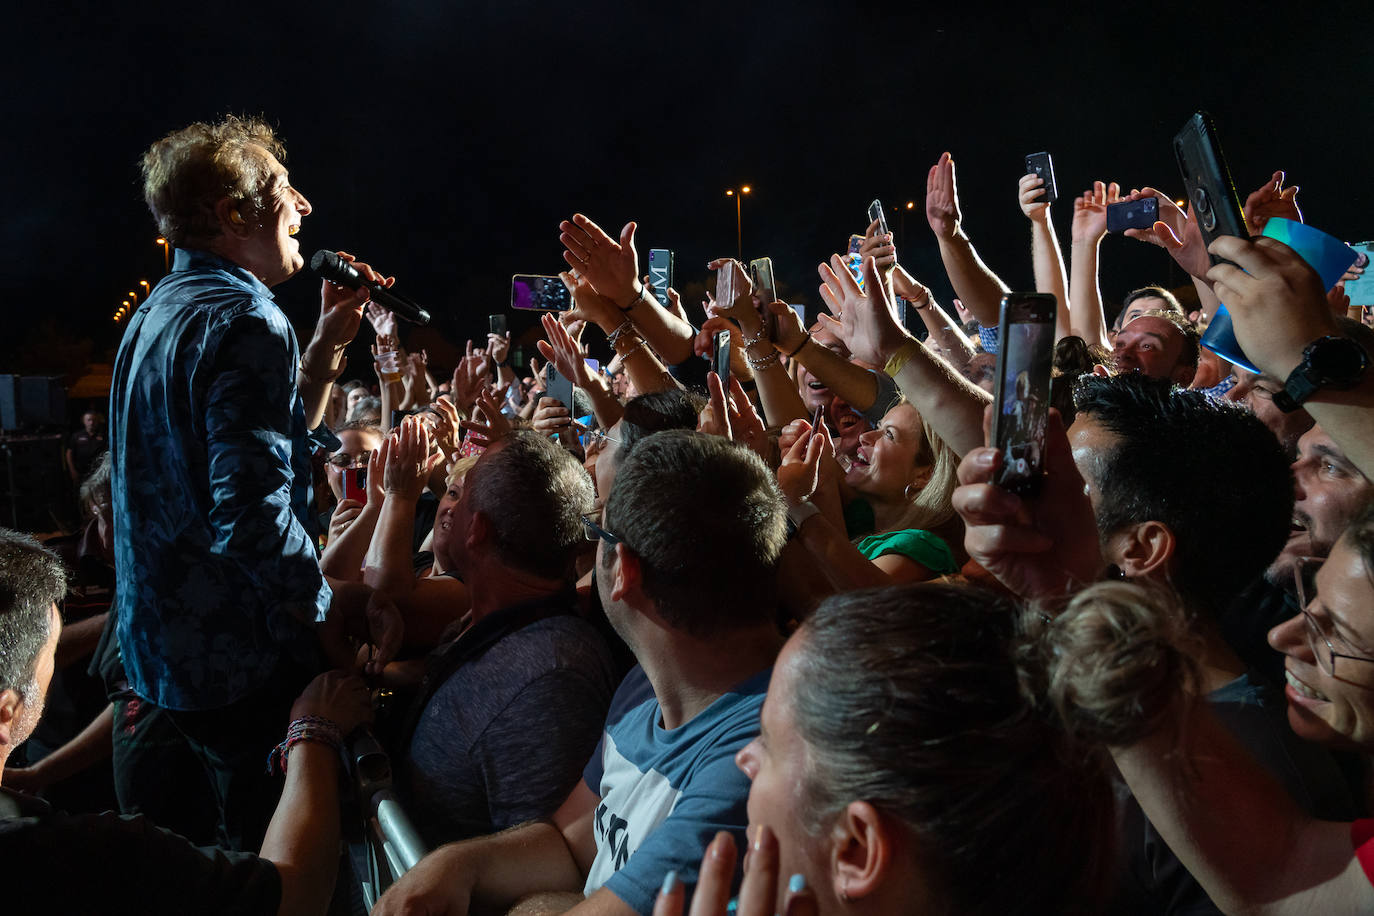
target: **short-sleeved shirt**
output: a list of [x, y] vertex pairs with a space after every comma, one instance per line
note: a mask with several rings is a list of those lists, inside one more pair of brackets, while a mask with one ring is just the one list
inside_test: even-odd
[[771, 670], [765, 670], [736, 686], [689, 721], [672, 730], [662, 728], [660, 708], [643, 668], [636, 667], [629, 673], [614, 697], [602, 741], [583, 774], [588, 787], [601, 797], [593, 819], [597, 853], [583, 890], [589, 895], [603, 885], [639, 913], [650, 914], [665, 873], [674, 869], [689, 887], [695, 883], [702, 852], [720, 829], [732, 832], [740, 849], [744, 847], [749, 781], [734, 763], [735, 754], [759, 734], [759, 717]]
[[1363, 818], [1351, 823], [1351, 838], [1354, 852], [1361, 865], [1366, 876], [1374, 885], [1374, 818]]
[[864, 538], [854, 546], [868, 559], [875, 560], [884, 555], [895, 554], [905, 557], [925, 567], [937, 575], [948, 575], [959, 571], [952, 552], [944, 540], [931, 532], [920, 529], [903, 529], [875, 534]]
[[303, 666], [315, 664], [312, 625], [328, 607], [332, 594], [318, 566], [314, 539], [306, 529], [311, 491], [309, 432], [303, 402], [294, 384], [300, 355], [293, 328], [264, 285], [247, 270], [207, 252], [177, 249], [172, 271], [133, 314], [115, 362], [110, 411], [118, 637], [131, 688], [160, 707], [176, 710], [210, 709], [227, 705], [263, 685], [285, 657]]
[[55, 811], [45, 802], [0, 789], [0, 857], [8, 877], [4, 894], [6, 913], [187, 914], [276, 914], [280, 903], [281, 882], [275, 865], [253, 854], [197, 847], [183, 837], [153, 825], [143, 816], [123, 816], [112, 813], [71, 815]]
[[430, 847], [496, 831], [553, 814], [568, 795], [599, 738], [616, 684], [610, 651], [592, 625], [568, 612], [535, 621], [500, 637], [478, 657], [466, 661], [444, 680], [429, 698], [410, 738], [402, 786], [405, 802]]

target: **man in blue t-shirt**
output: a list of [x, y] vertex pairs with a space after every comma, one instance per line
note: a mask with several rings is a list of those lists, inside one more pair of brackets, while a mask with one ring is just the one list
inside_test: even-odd
[[587, 529], [598, 538], [597, 587], [608, 617], [640, 662], [617, 691], [601, 742], [583, 777], [553, 818], [490, 836], [442, 847], [425, 858], [381, 899], [373, 916], [418, 911], [462, 910], [475, 899], [494, 909], [536, 896], [543, 909], [569, 909], [579, 913], [649, 913], [665, 872], [675, 870], [688, 885], [694, 883], [701, 852], [718, 830], [731, 830], [742, 844], [749, 781], [733, 764], [734, 755], [758, 734], [758, 717], [771, 667], [783, 640], [775, 624], [775, 566], [785, 540], [785, 510], [771, 473], [756, 455], [721, 438], [674, 429], [644, 438], [622, 459], [602, 519], [586, 518]]

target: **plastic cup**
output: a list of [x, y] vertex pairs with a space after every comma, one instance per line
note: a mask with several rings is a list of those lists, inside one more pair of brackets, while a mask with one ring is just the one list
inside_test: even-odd
[[[1270, 218], [1261, 234], [1286, 244], [1302, 257], [1320, 276], [1324, 289], [1329, 291], [1356, 260], [1357, 253], [1342, 241], [1322, 231], [1296, 221], [1279, 218]], [[1261, 372], [1245, 355], [1235, 338], [1232, 321], [1226, 306], [1220, 304], [1207, 329], [1200, 340], [1200, 344], [1230, 362], [1256, 374]]]

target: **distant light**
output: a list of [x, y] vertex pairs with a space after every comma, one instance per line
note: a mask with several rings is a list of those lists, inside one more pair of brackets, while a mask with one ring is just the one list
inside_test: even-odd
[[159, 237], [155, 240], [155, 244], [164, 246], [167, 244], [167, 240], [163, 237]]
[[734, 196], [734, 192], [735, 193], [733, 189], [727, 189], [725, 193], [726, 193], [726, 196]]
[[1187, 201], [1183, 199], [1178, 199], [1180, 200], [1175, 201], [1176, 205], [1181, 208], [1186, 208], [1187, 205]]
[[741, 189], [742, 193], [746, 194], [751, 192], [751, 186], [743, 186]]
[[906, 203], [906, 208], [909, 210], [914, 209], [914, 202], [910, 201]]
[[125, 308], [129, 307], [130, 304], [128, 300], [123, 300], [122, 304]]

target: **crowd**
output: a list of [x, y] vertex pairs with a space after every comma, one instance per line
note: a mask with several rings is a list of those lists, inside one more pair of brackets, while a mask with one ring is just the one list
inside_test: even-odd
[[[1374, 394], [1369, 319], [1283, 242], [1258, 236], [1268, 220], [1304, 218], [1278, 171], [1244, 202], [1252, 237], [1204, 241], [1195, 214], [1156, 189], [1100, 182], [1074, 199], [1067, 267], [1037, 175], [1018, 186], [1037, 291], [1055, 297], [1054, 369], [1038, 487], [1015, 492], [997, 484], [1006, 453], [989, 441], [1005, 285], [991, 266], [1025, 254], [975, 250], [949, 153], [929, 168], [924, 210], [957, 302], [947, 311], [906, 268], [880, 220], [868, 225], [853, 253], [818, 265], [823, 313], [809, 325], [728, 257], [708, 263], [717, 292], [691, 315], [676, 292], [649, 286], [631, 222], [613, 236], [581, 213], [560, 224], [571, 309], [542, 316], [538, 358], [519, 365], [508, 333], [469, 343], [451, 374], [405, 346], [405, 326], [360, 291], [324, 281], [318, 323], [303, 349], [269, 291], [304, 267], [295, 236], [312, 206], [286, 175], [283, 145], [261, 121], [231, 119], [169, 133], [144, 156], [145, 198], [175, 253], [173, 269], [132, 316], [115, 367], [106, 456], [80, 468], [90, 524], [83, 555], [114, 579], [109, 613], [81, 622], [83, 652], [60, 611], [84, 574], [23, 534], [0, 531], [0, 845], [29, 899], [56, 912], [323, 913], [339, 905], [340, 756], [351, 734], [370, 727], [391, 755], [399, 798], [432, 851], [383, 895], [373, 913], [844, 913], [1326, 913], [1374, 911]], [[1097, 277], [1110, 204], [1155, 198], [1160, 221], [1126, 234], [1164, 249], [1191, 279], [1191, 289], [1140, 284], [1109, 321]], [[25, 758], [55, 669], [89, 667], [104, 686], [103, 710]], [[106, 759], [119, 812], [61, 811], [37, 797]], [[1198, 345], [1222, 301], [1255, 373]], [[343, 352], [360, 333], [375, 334], [371, 371], [348, 366]], [[340, 251], [375, 286], [392, 278]], [[727, 331], [729, 371], [713, 359]]]

